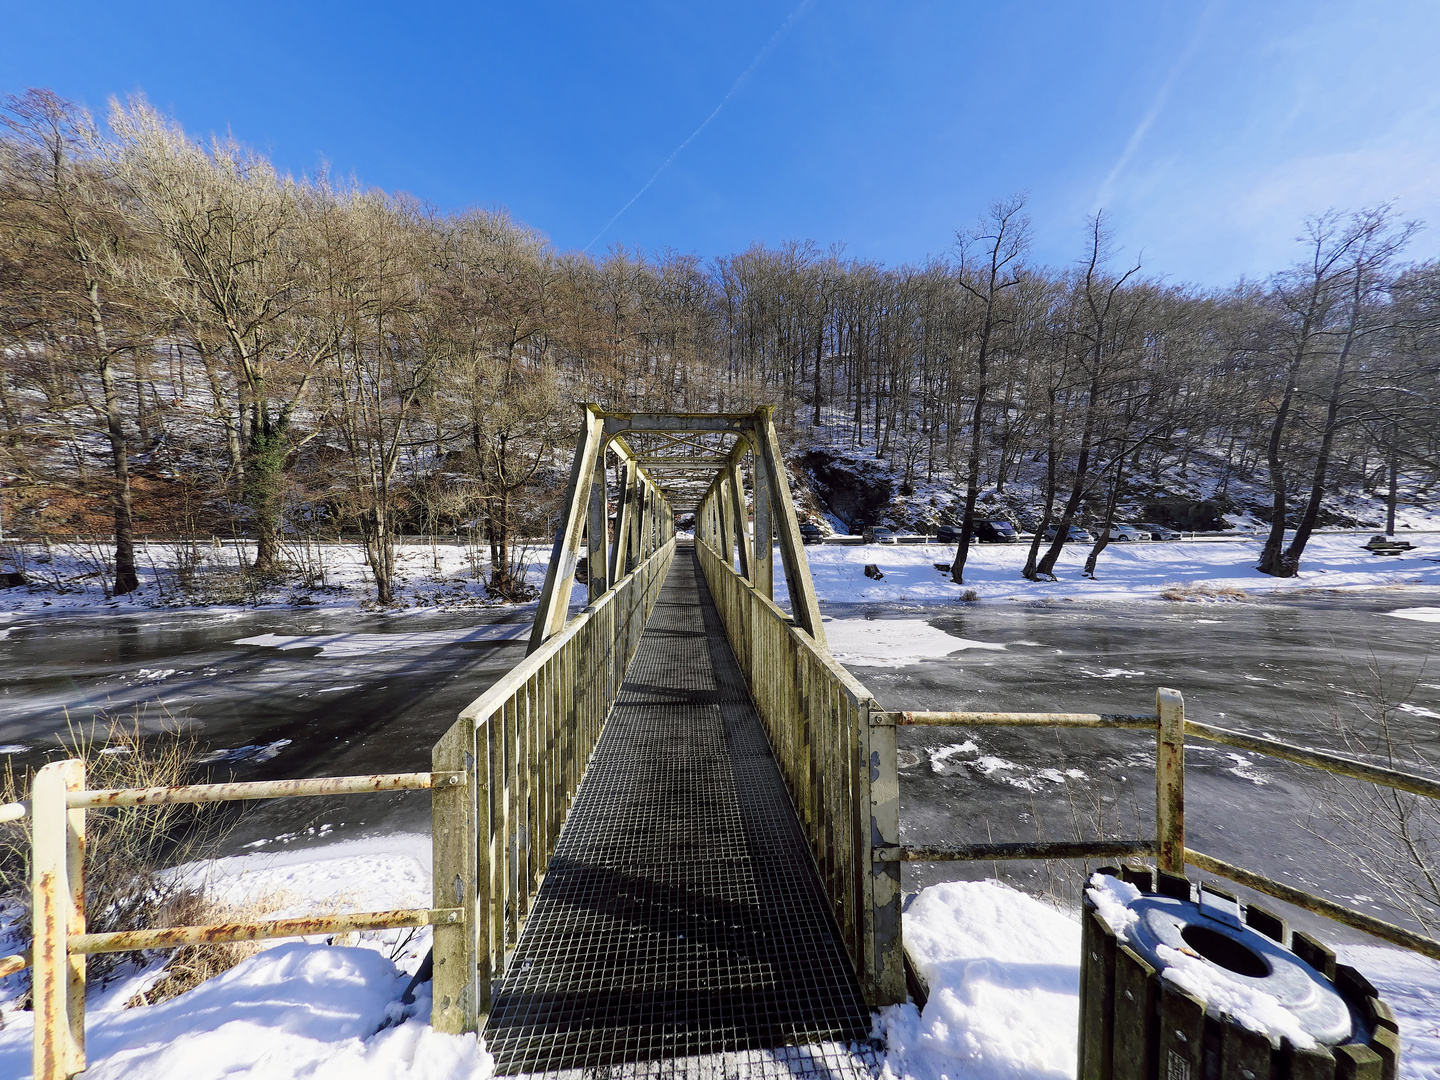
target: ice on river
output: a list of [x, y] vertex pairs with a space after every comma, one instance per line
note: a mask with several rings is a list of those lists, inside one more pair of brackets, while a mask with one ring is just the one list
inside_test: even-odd
[[1394, 617], [1416, 621], [1440, 623], [1440, 608], [1434, 607], [1416, 607], [1412, 608], [1405, 608], [1385, 613]]
[[825, 620], [824, 627], [830, 651], [841, 662], [867, 666], [900, 667], [924, 660], [944, 658], [957, 652], [971, 649], [1001, 651], [1007, 649], [1004, 643], [985, 642], [954, 636], [931, 625], [923, 619], [881, 619], [846, 618]]
[[387, 633], [347, 633], [292, 636], [288, 635], [266, 634], [236, 640], [233, 644], [266, 647], [287, 650], [318, 648], [320, 657], [333, 658], [363, 657], [378, 653], [420, 648], [439, 648], [467, 642], [497, 642], [521, 640], [528, 637], [531, 631], [530, 623], [507, 623], [452, 630]]

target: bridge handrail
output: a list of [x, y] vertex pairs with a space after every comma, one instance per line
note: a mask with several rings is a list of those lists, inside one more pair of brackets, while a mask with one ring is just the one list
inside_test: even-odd
[[87, 933], [84, 913], [86, 816], [89, 810], [138, 807], [163, 803], [206, 803], [289, 797], [349, 795], [398, 790], [449, 789], [459, 786], [463, 778], [426, 772], [126, 789], [86, 789], [86, 763], [80, 758], [48, 763], [36, 772], [28, 801], [0, 806], [0, 821], [31, 820], [32, 948], [0, 959], [0, 978], [33, 965], [32, 997], [34, 1002], [33, 1075], [41, 1080], [65, 1080], [86, 1069], [85, 1028], [86, 954], [444, 924], [459, 920], [463, 913], [453, 907], [357, 912], [319, 912], [296, 918]]
[[725, 558], [701, 538], [695, 546], [722, 621], [767, 732], [803, 828], [842, 937], [868, 1002], [873, 1006], [904, 1000], [905, 989], [899, 932], [899, 860], [893, 855], [877, 860], [877, 853], [893, 852], [898, 828], [898, 784], [893, 727], [875, 720], [884, 716], [869, 691], [786, 613], [727, 564]]
[[527, 917], [590, 756], [665, 580], [676, 546], [672, 537], [468, 706], [432, 749], [433, 772], [463, 776], [464, 782], [450, 789], [436, 789], [432, 822], [434, 903], [463, 911], [462, 920], [435, 926], [432, 1024], [438, 1031], [475, 1031], [490, 1008], [493, 984], [501, 977]]

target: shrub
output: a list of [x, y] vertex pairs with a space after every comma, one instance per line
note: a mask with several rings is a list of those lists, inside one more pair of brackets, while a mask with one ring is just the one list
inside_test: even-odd
[[[96, 933], [148, 928], [214, 920], [201, 914], [216, 907], [207, 897], [204, 885], [166, 871], [175, 866], [212, 855], [219, 837], [212, 806], [161, 804], [89, 810], [86, 821], [85, 898], [88, 931]], [[195, 781], [195, 738], [167, 712], [160, 717], [158, 733], [145, 734], [145, 727], [156, 727], [143, 704], [123, 718], [98, 717], [87, 729], [72, 724], [61, 738], [62, 755], [84, 760], [89, 789], [174, 786]], [[29, 939], [30, 882], [28, 822], [0, 825], [0, 894], [23, 912], [11, 928]], [[92, 954], [87, 960], [87, 978], [104, 984], [137, 957], [135, 953]], [[34, 771], [18, 773], [8, 766], [0, 780], [0, 802], [28, 799]]]

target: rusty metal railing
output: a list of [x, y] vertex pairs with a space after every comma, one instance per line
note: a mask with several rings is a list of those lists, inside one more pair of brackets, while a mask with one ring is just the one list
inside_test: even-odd
[[1440, 800], [1440, 782], [1420, 775], [1186, 719], [1182, 697], [1176, 690], [1159, 689], [1156, 714], [987, 713], [965, 712], [892, 712], [885, 715], [896, 725], [1149, 729], [1157, 731], [1157, 832], [1155, 838], [942, 846], [902, 845], [900, 860], [917, 862], [1030, 860], [1155, 857], [1159, 869], [1183, 875], [1186, 864], [1419, 953], [1440, 960], [1440, 941], [1185, 846], [1184, 746], [1187, 735], [1328, 772]]
[[87, 812], [92, 809], [175, 803], [203, 803], [306, 796], [362, 794], [397, 790], [450, 789], [465, 782], [460, 774], [414, 773], [129, 789], [86, 790], [85, 761], [74, 759], [49, 763], [36, 772], [28, 802], [0, 805], [0, 821], [31, 819], [32, 949], [0, 959], [0, 977], [34, 966], [32, 989], [34, 1006], [33, 1075], [39, 1080], [65, 1080], [86, 1068], [85, 1036], [86, 955], [245, 940], [254, 940], [453, 923], [465, 917], [458, 907], [318, 914], [301, 918], [130, 930], [94, 934], [86, 932], [84, 861]]
[[432, 1022], [438, 1031], [475, 1031], [490, 1008], [492, 986], [504, 973], [508, 955], [516, 945], [586, 765], [657, 600], [676, 547], [672, 537], [470, 705], [434, 747], [431, 764], [436, 772], [464, 777], [464, 783], [434, 796], [434, 904], [461, 908], [467, 918], [436, 927]]
[[[31, 819], [32, 949], [0, 959], [0, 977], [32, 966], [35, 1019], [33, 1061], [36, 1080], [67, 1080], [86, 1067], [84, 1032], [86, 954], [420, 926], [434, 926], [434, 990], [431, 1023], [439, 1031], [474, 1031], [489, 1007], [490, 990], [518, 936], [591, 751], [658, 596], [676, 546], [672, 538], [470, 705], [432, 750], [432, 772], [134, 789], [86, 790], [83, 760], [53, 762], [36, 772], [29, 801], [0, 806], [0, 822]], [[92, 809], [176, 803], [197, 803], [430, 789], [432, 795], [433, 907], [384, 911], [319, 913], [304, 918], [86, 933], [84, 901], [85, 815]]]

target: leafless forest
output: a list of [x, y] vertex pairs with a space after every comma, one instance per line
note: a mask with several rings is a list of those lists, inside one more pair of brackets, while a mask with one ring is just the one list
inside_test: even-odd
[[[1221, 493], [1233, 477], [1265, 492], [1272, 529], [1262, 568], [1292, 575], [1328, 494], [1347, 489], [1424, 499], [1440, 478], [1440, 264], [1403, 261], [1415, 225], [1382, 206], [1297, 222], [1296, 263], [1269, 278], [1218, 290], [1168, 283], [1108, 244], [1103, 217], [1093, 221], [1072, 265], [1052, 269], [1029, 259], [1023, 198], [998, 203], [926, 265], [888, 268], [803, 242], [713, 258], [612, 249], [603, 257], [555, 250], [541, 234], [496, 209], [452, 213], [323, 174], [295, 179], [235, 140], [197, 141], [141, 99], [114, 105], [104, 125], [45, 91], [7, 100], [0, 156], [0, 507], [6, 534], [104, 537], [116, 594], [136, 588], [135, 537], [252, 537], [256, 574], [283, 575], [286, 537], [340, 538], [363, 544], [381, 603], [390, 600], [397, 535], [477, 530], [489, 548], [488, 588], [496, 598], [519, 598], [513, 538], [549, 535], [582, 400], [619, 410], [741, 410], [776, 402], [788, 447], [829, 446], [879, 459], [904, 486], [948, 478], [954, 498], [933, 507], [933, 519], [970, 523], [982, 493], [1031, 492], [1039, 525], [1110, 521], [1138, 490], [1155, 491], [1179, 470], [1206, 469]], [[1031, 558], [1027, 576], [1048, 574], [1059, 547]]]

